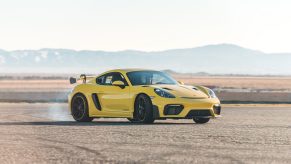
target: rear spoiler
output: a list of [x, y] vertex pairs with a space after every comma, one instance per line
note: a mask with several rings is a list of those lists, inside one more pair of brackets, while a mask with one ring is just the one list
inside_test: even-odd
[[83, 74], [81, 74], [79, 78], [70, 77], [69, 82], [70, 80], [70, 84], [74, 84], [77, 83], [78, 80], [82, 80], [84, 84], [85, 83], [86, 83], [88, 78], [88, 80], [93, 78], [96, 76], [91, 76], [90, 74], [90, 76]]

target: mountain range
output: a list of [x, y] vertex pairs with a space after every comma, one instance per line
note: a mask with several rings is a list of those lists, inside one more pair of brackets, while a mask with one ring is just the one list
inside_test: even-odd
[[67, 49], [56, 49], [22, 50], [10, 51], [0, 50], [0, 73], [99, 73], [110, 69], [121, 68], [144, 68], [162, 70], [172, 70], [178, 72], [188, 73], [205, 72], [212, 74], [236, 74], [265, 75], [291, 75], [291, 53], [266, 53], [259, 51], [246, 48], [231, 44], [218, 44], [216, 45], [208, 45], [200, 47], [180, 49], [174, 49], [162, 51], [156, 51], [148, 52], [144, 51], [128, 50], [111, 52], [109, 51], [97, 51], [83, 50], [79, 51]]

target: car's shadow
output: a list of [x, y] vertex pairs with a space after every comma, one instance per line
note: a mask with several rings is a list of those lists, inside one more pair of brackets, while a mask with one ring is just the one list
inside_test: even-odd
[[195, 124], [193, 123], [181, 123], [165, 122], [161, 122], [150, 124], [133, 123], [125, 121], [114, 121], [116, 122], [110, 121], [97, 121], [85, 123], [84, 122], [66, 121], [43, 121], [39, 122], [34, 121], [36, 122], [0, 122], [0, 126], [19, 125], [27, 125], [44, 126], [48, 125], [57, 126], [139, 126], [158, 125], [180, 125]]

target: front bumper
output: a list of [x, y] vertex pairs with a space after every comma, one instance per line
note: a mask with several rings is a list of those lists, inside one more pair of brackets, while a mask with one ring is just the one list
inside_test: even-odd
[[219, 99], [215, 98], [197, 99], [174, 98], [173, 99], [167, 98], [166, 98], [156, 97], [152, 99], [154, 116], [156, 119], [161, 118], [175, 118], [180, 119], [184, 118], [187, 119], [191, 119], [195, 117], [206, 118], [211, 118], [220, 117], [221, 109], [220, 103]]

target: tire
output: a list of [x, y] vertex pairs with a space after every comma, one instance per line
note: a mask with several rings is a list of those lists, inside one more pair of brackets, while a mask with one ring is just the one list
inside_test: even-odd
[[138, 121], [136, 120], [137, 119], [127, 118], [130, 122], [135, 123]]
[[153, 113], [151, 100], [150, 99], [147, 95], [142, 94], [138, 96], [137, 97], [135, 101], [134, 108], [134, 118], [129, 120], [133, 120], [130, 122], [133, 122], [149, 124], [153, 123], [156, 120], [153, 117]]
[[91, 122], [94, 118], [89, 117], [89, 113], [88, 104], [85, 96], [84, 95], [79, 93], [80, 94], [76, 94], [72, 99], [71, 104], [71, 113], [74, 119], [79, 122]]
[[210, 118], [201, 118], [197, 117], [195, 118], [194, 116], [193, 121], [198, 124], [203, 124], [209, 122]]

